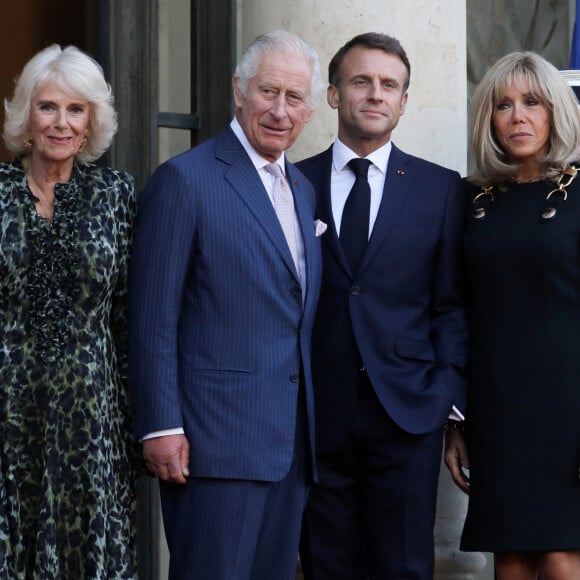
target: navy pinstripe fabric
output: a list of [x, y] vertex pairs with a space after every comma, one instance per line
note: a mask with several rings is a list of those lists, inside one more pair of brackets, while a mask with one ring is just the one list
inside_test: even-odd
[[236, 138], [229, 128], [215, 138], [171, 160], [159, 167], [138, 199], [139, 210], [130, 281], [131, 291], [130, 317], [131, 379], [136, 407], [137, 435], [183, 425], [192, 446], [190, 469], [193, 476], [234, 478], [270, 481], [280, 480], [288, 471], [292, 457], [300, 364], [305, 368], [305, 391], [310, 425], [312, 429], [312, 388], [310, 376], [310, 335], [320, 283], [320, 248], [314, 233], [314, 192], [308, 181], [290, 163], [287, 168], [304, 241], [307, 288], [304, 304], [289, 250], [272, 205], [256, 171]]

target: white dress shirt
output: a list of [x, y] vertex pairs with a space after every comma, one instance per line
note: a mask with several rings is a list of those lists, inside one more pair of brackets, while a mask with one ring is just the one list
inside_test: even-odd
[[[355, 181], [355, 174], [348, 166], [349, 160], [360, 157], [337, 138], [333, 147], [333, 158], [331, 174], [331, 197], [332, 213], [337, 232], [340, 232], [341, 221], [344, 208], [348, 195]], [[392, 146], [390, 141], [366, 157], [371, 162], [368, 173], [368, 179], [371, 193], [369, 223], [369, 238], [370, 238], [377, 216], [382, 199], [388, 163]]]

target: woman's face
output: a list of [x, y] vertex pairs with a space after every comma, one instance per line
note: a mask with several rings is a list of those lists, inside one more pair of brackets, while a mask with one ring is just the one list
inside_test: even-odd
[[528, 84], [522, 80], [515, 80], [506, 90], [496, 103], [492, 119], [497, 140], [505, 151], [509, 160], [521, 165], [533, 163], [540, 164], [547, 151], [550, 132], [550, 123], [549, 114], [544, 103], [532, 96]]
[[46, 163], [63, 163], [72, 162], [80, 147], [87, 132], [90, 118], [90, 109], [88, 101], [74, 97], [64, 92], [51, 81], [37, 88], [32, 98], [30, 116], [30, 132], [32, 136], [32, 157]]

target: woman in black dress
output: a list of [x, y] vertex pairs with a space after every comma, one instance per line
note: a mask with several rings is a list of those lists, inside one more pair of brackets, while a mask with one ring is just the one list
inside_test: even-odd
[[457, 485], [471, 496], [461, 543], [462, 550], [494, 552], [497, 580], [568, 580], [580, 577], [580, 181], [577, 176], [580, 141], [580, 114], [576, 97], [558, 70], [535, 53], [525, 52], [506, 55], [490, 68], [475, 92], [470, 107], [470, 141], [473, 169], [467, 182], [470, 205], [466, 221], [465, 252], [471, 320], [471, 341], [467, 414], [464, 431], [460, 423], [447, 431], [445, 460]]

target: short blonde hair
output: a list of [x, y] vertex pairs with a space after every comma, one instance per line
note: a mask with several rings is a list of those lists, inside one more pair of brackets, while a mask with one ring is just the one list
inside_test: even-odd
[[23, 154], [29, 151], [25, 144], [25, 139], [29, 130], [31, 101], [36, 90], [51, 81], [66, 93], [76, 98], [88, 101], [90, 109], [90, 116], [86, 148], [76, 155], [79, 162], [84, 163], [96, 160], [108, 149], [117, 130], [117, 114], [113, 106], [113, 99], [111, 89], [104, 77], [101, 66], [93, 59], [76, 47], [70, 46], [62, 48], [55, 43], [36, 54], [24, 67], [16, 83], [12, 100], [5, 99], [5, 117], [3, 137], [8, 150], [17, 155]]
[[474, 94], [469, 107], [469, 121], [470, 131], [469, 140], [471, 169], [469, 180], [480, 184], [505, 183], [516, 175], [518, 167], [507, 159], [505, 151], [497, 139], [493, 128], [493, 115], [497, 104], [513, 81], [518, 80], [526, 82], [532, 95], [544, 104], [548, 112], [550, 123], [550, 128], [547, 154], [543, 162], [543, 174], [550, 179], [557, 176], [564, 167], [577, 160], [580, 146], [580, 114], [578, 100], [561, 73], [550, 63], [536, 53], [526, 51], [507, 54], [496, 62], [483, 77]]

